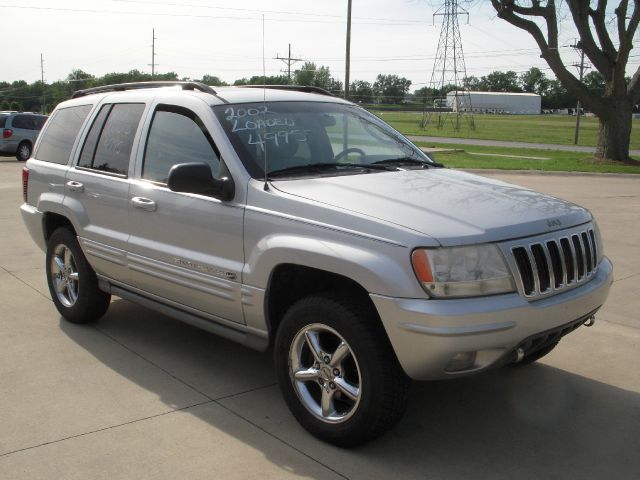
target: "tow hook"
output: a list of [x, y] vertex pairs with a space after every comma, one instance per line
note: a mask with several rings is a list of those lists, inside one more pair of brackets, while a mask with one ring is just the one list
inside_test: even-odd
[[594, 325], [596, 320], [596, 319], [595, 315], [593, 315], [587, 319], [584, 323], [583, 325], [587, 327], [590, 327]]

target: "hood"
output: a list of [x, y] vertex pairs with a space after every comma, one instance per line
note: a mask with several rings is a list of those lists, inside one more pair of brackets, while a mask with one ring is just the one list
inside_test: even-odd
[[273, 186], [282, 192], [335, 208], [367, 216], [391, 224], [397, 225], [434, 238], [444, 246], [500, 241], [545, 233], [570, 227], [590, 221], [592, 216], [586, 209], [566, 201], [511, 184], [463, 172], [446, 169], [413, 170], [278, 181], [273, 181]]

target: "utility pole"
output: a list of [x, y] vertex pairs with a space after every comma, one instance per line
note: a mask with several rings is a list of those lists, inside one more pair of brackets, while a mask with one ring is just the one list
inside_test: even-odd
[[151, 72], [151, 79], [154, 80], [155, 72], [155, 68], [157, 65], [155, 62], [156, 53], [155, 52], [155, 41], [156, 39], [155, 34], [155, 30], [153, 27], [152, 32], [152, 62], [150, 65], [152, 69]]
[[[591, 67], [585, 65], [585, 57], [584, 50], [577, 44], [572, 46], [580, 50], [581, 54], [581, 60], [579, 65], [577, 64], [573, 65], [579, 68], [579, 78], [580, 82], [583, 82], [584, 70]], [[580, 119], [581, 115], [581, 103], [579, 98], [577, 102], [576, 113], [576, 123], [574, 139], [574, 144], [577, 145], [579, 140]]]
[[299, 58], [291, 58], [291, 45], [289, 42], [288, 47], [288, 57], [283, 58], [278, 55], [274, 58], [282, 61], [287, 65], [287, 69], [282, 71], [283, 73], [287, 73], [288, 79], [288, 84], [291, 84], [291, 66], [296, 63], [304, 60]]
[[45, 95], [44, 74], [44, 63], [43, 56], [42, 52], [40, 56], [41, 58], [41, 77], [42, 97], [42, 101], [41, 112], [44, 116], [46, 114], [45, 99]]
[[351, 29], [351, 20], [352, 4], [352, 0], [348, 0], [347, 24], [346, 45], [345, 70], [344, 98], [347, 99], [349, 98], [350, 83], [350, 51]]

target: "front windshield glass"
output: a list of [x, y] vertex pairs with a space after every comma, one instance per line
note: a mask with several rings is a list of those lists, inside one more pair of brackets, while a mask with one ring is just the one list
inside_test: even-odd
[[265, 155], [268, 175], [317, 175], [319, 170], [306, 167], [321, 166], [329, 169], [321, 173], [330, 175], [367, 172], [369, 168], [377, 167], [377, 171], [386, 169], [382, 165], [400, 164], [415, 165], [431, 164], [429, 157], [409, 143], [376, 117], [361, 108], [345, 104], [310, 102], [263, 102], [258, 103], [214, 106], [214, 112], [248, 171], [255, 178], [264, 178]]

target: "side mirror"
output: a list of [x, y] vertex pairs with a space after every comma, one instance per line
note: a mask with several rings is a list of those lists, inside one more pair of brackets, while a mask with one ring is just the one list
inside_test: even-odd
[[202, 161], [197, 163], [184, 163], [175, 165], [170, 169], [168, 177], [168, 186], [170, 190], [177, 192], [191, 193], [215, 197], [224, 200], [229, 200], [233, 198], [235, 190], [233, 180], [229, 177], [223, 177], [219, 179], [213, 178], [210, 166]]

